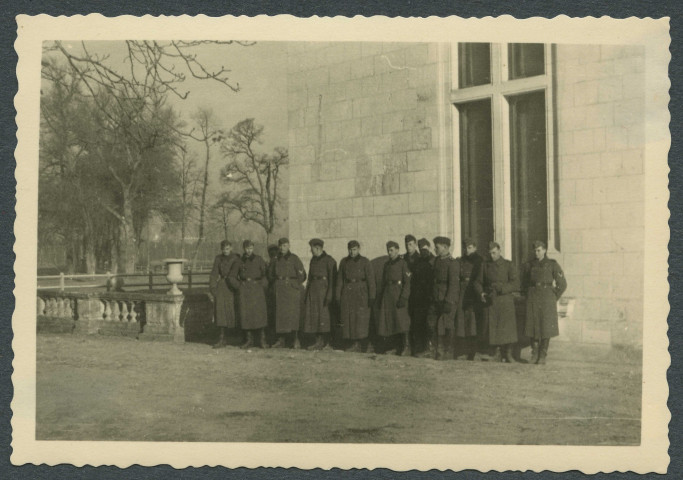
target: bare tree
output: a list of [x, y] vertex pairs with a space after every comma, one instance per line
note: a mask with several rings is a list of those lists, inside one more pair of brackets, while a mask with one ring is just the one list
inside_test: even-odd
[[218, 203], [238, 213], [243, 221], [256, 223], [262, 227], [266, 234], [266, 243], [270, 243], [270, 237], [278, 221], [278, 208], [281, 203], [281, 194], [278, 190], [281, 179], [282, 170], [289, 162], [287, 149], [279, 147], [274, 149], [272, 154], [258, 153], [254, 148], [262, 142], [263, 126], [255, 123], [252, 117], [238, 123], [231, 129], [221, 147], [222, 152], [227, 162], [221, 173], [222, 181], [230, 186], [228, 191], [223, 194]]
[[197, 163], [195, 157], [187, 152], [187, 148], [179, 148], [178, 158], [180, 175], [180, 207], [179, 212], [181, 228], [181, 258], [185, 258], [185, 241], [189, 222], [193, 212], [197, 209], [197, 205], [200, 194], [201, 175], [197, 167]]
[[181, 88], [187, 77], [217, 82], [236, 93], [240, 85], [230, 79], [230, 70], [223, 67], [212, 69], [199, 61], [194, 49], [207, 44], [228, 44], [251, 45], [247, 42], [183, 41], [125, 41], [124, 68], [120, 70], [113, 67], [108, 55], [95, 54], [84, 41], [76, 49], [56, 40], [44, 48], [46, 56], [43, 62], [43, 78], [53, 83], [61, 81], [48, 66], [55, 57], [62, 57], [72, 76], [80, 81], [82, 87], [79, 94], [90, 99], [99, 111], [101, 117], [97, 126], [101, 133], [97, 142], [88, 146], [101, 158], [110, 160], [107, 169], [119, 188], [113, 205], [104, 204], [107, 211], [119, 222], [115, 271], [129, 272], [134, 266], [135, 232], [133, 220], [135, 190], [141, 179], [141, 173], [154, 158], [153, 151], [161, 147], [179, 144], [180, 125], [170, 109], [165, 104], [166, 95], [174, 95], [182, 99], [187, 98], [190, 92]]
[[198, 130], [193, 129], [187, 134], [193, 139], [201, 143], [203, 147], [205, 158], [203, 174], [203, 181], [201, 191], [201, 198], [199, 206], [199, 212], [198, 235], [192, 259], [192, 267], [195, 268], [198, 255], [205, 238], [206, 199], [209, 182], [209, 169], [212, 147], [220, 144], [224, 138], [223, 130], [217, 127], [214, 115], [212, 110], [208, 108], [199, 108], [193, 116], [193, 118]]

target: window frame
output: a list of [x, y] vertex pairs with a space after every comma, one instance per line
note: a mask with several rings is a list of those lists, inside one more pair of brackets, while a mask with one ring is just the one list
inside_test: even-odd
[[[458, 88], [458, 44], [451, 47], [451, 66], [450, 105], [453, 145], [453, 176], [455, 191], [459, 191], [461, 182], [460, 171], [460, 125], [458, 105], [488, 98], [491, 102], [493, 173], [493, 218], [494, 240], [500, 243], [505, 257], [521, 264], [526, 259], [512, 259], [512, 212], [510, 130], [509, 98], [516, 95], [538, 91], [545, 91], [546, 129], [546, 160], [548, 247], [548, 253], [552, 255], [560, 252], [558, 196], [559, 186], [557, 161], [555, 80], [556, 74], [555, 56], [556, 48], [554, 44], [544, 44], [545, 74], [510, 80], [508, 65], [508, 43], [491, 43], [491, 83], [483, 85], [462, 88]], [[459, 245], [463, 237], [461, 224], [462, 208], [459, 195], [454, 195], [454, 240]], [[483, 243], [486, 239], [479, 239], [481, 251], [486, 248]]]

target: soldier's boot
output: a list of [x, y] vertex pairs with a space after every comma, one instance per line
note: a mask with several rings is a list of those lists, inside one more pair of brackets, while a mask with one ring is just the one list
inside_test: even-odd
[[315, 343], [311, 345], [306, 349], [310, 351], [315, 351], [322, 350], [325, 345], [324, 344], [323, 340], [322, 335], [318, 335], [317, 334]]
[[354, 341], [352, 345], [345, 350], [346, 352], [353, 353], [360, 353], [361, 351], [360, 342], [356, 340], [357, 341]]
[[532, 364], [537, 364], [539, 359], [539, 341], [535, 339], [531, 339], [531, 357], [529, 363]]
[[408, 333], [403, 333], [403, 350], [401, 354], [403, 356], [411, 356], [411, 346], [410, 337]]
[[540, 365], [544, 365], [546, 364], [546, 360], [549, 344], [549, 338], [545, 338], [540, 340], [538, 364]]
[[225, 347], [226, 346], [225, 335], [225, 329], [224, 327], [220, 327], [220, 335], [217, 343], [212, 346], [212, 348], [216, 349]]
[[253, 339], [253, 335], [251, 331], [247, 331], [245, 343], [240, 346], [241, 349], [247, 349], [253, 347], [254, 344]]
[[513, 344], [507, 344], [505, 347], [505, 360], [509, 363], [518, 363], [516, 359], [514, 358], [513, 353]]
[[435, 330], [430, 328], [431, 327], [426, 327], [426, 334], [424, 340], [425, 349], [420, 355], [419, 353], [419, 358], [426, 358], [437, 359], [437, 346], [438, 338]]
[[501, 346], [496, 346], [495, 348], [495, 352], [491, 360], [493, 362], [501, 362], [502, 360]]
[[284, 336], [280, 335], [279, 337], [278, 335], [277, 341], [270, 347], [273, 348], [285, 348], [286, 344], [285, 345], [285, 340]]
[[442, 360], [451, 360], [455, 359], [455, 345], [456, 337], [453, 331], [447, 329], [447, 333], [444, 337], [444, 351], [443, 355]]
[[297, 350], [301, 349], [301, 346], [298, 335], [298, 332], [294, 332], [294, 342], [293, 347], [296, 351]]
[[269, 349], [270, 347], [266, 339], [265, 329], [261, 328], [263, 329], [260, 329], [260, 340], [261, 348], [265, 349]]
[[394, 355], [397, 353], [397, 349], [395, 345], [395, 339], [394, 335], [389, 337], [382, 337], [382, 341], [381, 339], [383, 353], [386, 355]]
[[476, 338], [472, 337], [467, 337], [466, 342], [467, 340], [467, 360], [472, 362], [475, 358], [477, 351], [477, 345]]
[[330, 336], [330, 334], [323, 334], [321, 337], [322, 347], [321, 349], [326, 351], [333, 350], [332, 343]]
[[447, 333], [447, 335], [439, 336], [437, 348], [437, 359], [442, 360], [448, 360], [453, 358], [452, 351], [452, 340], [451, 336]]

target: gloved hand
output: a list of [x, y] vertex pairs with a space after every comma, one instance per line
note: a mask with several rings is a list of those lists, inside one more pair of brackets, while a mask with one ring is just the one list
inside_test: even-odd
[[406, 303], [405, 299], [401, 298], [397, 301], [396, 306], [396, 308], [400, 309], [406, 307]]
[[444, 301], [442, 307], [442, 311], [444, 314], [448, 314], [451, 313], [452, 309], [452, 304], [446, 301]]
[[368, 303], [368, 307], [371, 308], [374, 306], [375, 300], [374, 298], [369, 298]]

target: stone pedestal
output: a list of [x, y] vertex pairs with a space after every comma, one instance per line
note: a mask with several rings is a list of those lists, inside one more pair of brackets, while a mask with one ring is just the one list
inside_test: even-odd
[[167, 294], [159, 295], [149, 294], [145, 304], [145, 312], [146, 322], [139, 339], [168, 339], [180, 344], [185, 342], [184, 322], [181, 316], [181, 309], [184, 298], [183, 294], [177, 295], [169, 295]]

